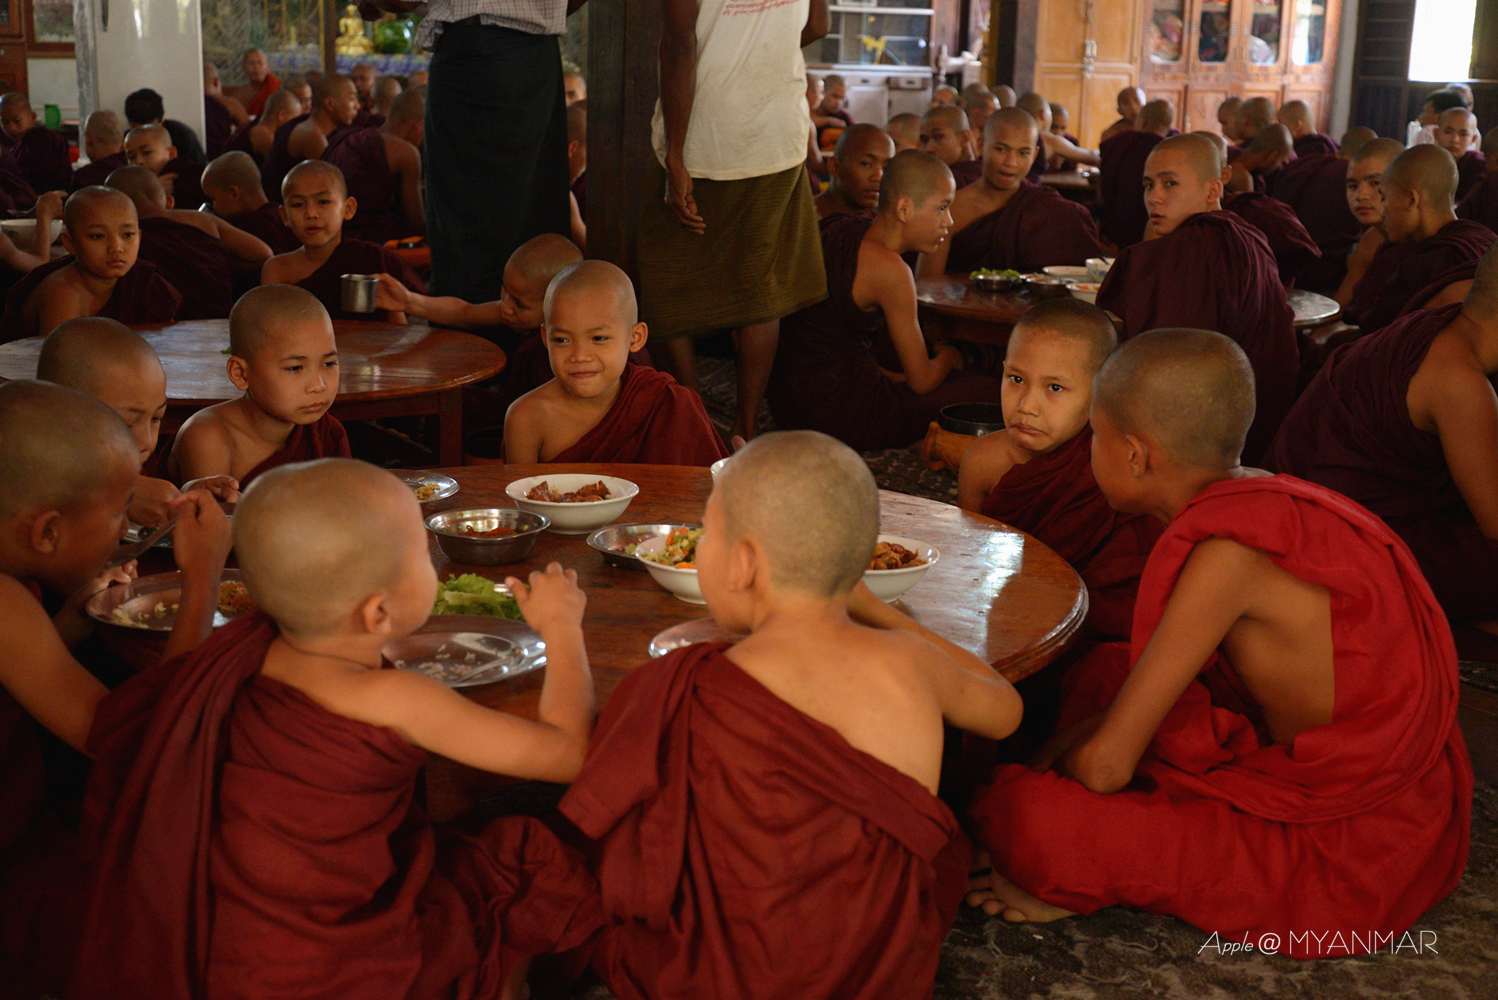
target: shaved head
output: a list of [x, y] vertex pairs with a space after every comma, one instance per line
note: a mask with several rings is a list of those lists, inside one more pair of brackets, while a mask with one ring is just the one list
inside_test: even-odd
[[1043, 96], [1035, 92], [1029, 92], [1019, 97], [1014, 107], [1024, 110], [1030, 114], [1032, 118], [1044, 128], [1048, 128], [1051, 117], [1049, 105]]
[[304, 177], [311, 178], [319, 174], [323, 175], [330, 187], [342, 196], [347, 197], [347, 184], [342, 171], [337, 166], [322, 160], [304, 160], [291, 168], [284, 177], [282, 184], [283, 196], [290, 185]]
[[1192, 468], [1229, 469], [1237, 464], [1255, 412], [1254, 372], [1245, 354], [1235, 342], [1219, 333], [1192, 329], [1160, 329], [1129, 338], [1105, 361], [1094, 380], [1093, 403], [1103, 411], [1120, 434], [1141, 436], [1165, 451], [1178, 464]]
[[965, 112], [960, 108], [953, 105], [943, 105], [927, 111], [922, 119], [922, 126], [935, 125], [943, 126], [954, 132], [961, 132], [969, 129], [969, 122]]
[[145, 124], [136, 126], [130, 130], [126, 137], [127, 141], [138, 138], [148, 139], [164, 147], [174, 145], [170, 132], [162, 124]]
[[30, 111], [31, 107], [29, 100], [26, 94], [18, 92], [9, 92], [0, 97], [0, 109], [5, 109], [18, 108]]
[[1288, 128], [1282, 124], [1274, 123], [1261, 128], [1248, 143], [1247, 150], [1252, 153], [1265, 154], [1273, 153], [1287, 157], [1293, 150], [1293, 139]]
[[236, 507], [233, 527], [234, 549], [250, 596], [284, 631], [296, 635], [323, 635], [338, 628], [366, 598], [396, 585], [406, 569], [406, 550], [385, 541], [403, 537], [422, 516], [412, 491], [389, 472], [353, 459], [334, 458], [279, 467], [257, 477]]
[[124, 124], [120, 116], [113, 111], [95, 111], [87, 117], [84, 126], [84, 135], [90, 140], [105, 146], [118, 147], [122, 145], [124, 140]]
[[325, 100], [339, 98], [346, 88], [354, 88], [355, 84], [349, 77], [335, 73], [326, 73], [317, 77], [311, 84], [313, 108], [320, 107]]
[[155, 173], [143, 166], [125, 166], [112, 171], [106, 181], [108, 186], [125, 193], [137, 207], [137, 211], [146, 206], [154, 206], [164, 211], [168, 208], [166, 191]]
[[858, 123], [844, 130], [837, 140], [833, 155], [840, 159], [855, 157], [862, 151], [870, 149], [887, 150], [892, 141], [885, 131], [869, 123]]
[[531, 239], [517, 249], [507, 261], [506, 268], [514, 268], [531, 284], [541, 290], [546, 289], [557, 274], [567, 267], [583, 260], [581, 251], [567, 238], [553, 233], [546, 233]]
[[1352, 159], [1363, 146], [1377, 138], [1376, 133], [1371, 129], [1364, 126], [1355, 126], [1347, 130], [1341, 139], [1339, 153], [1344, 159]]
[[1001, 129], [1011, 129], [1028, 132], [1032, 143], [1038, 141], [1040, 128], [1036, 119], [1027, 111], [1018, 107], [1000, 108], [993, 113], [985, 124], [984, 135], [985, 144]]
[[1266, 97], [1254, 97], [1244, 101], [1239, 111], [1240, 136], [1250, 139], [1273, 122], [1276, 111], [1274, 102]]
[[60, 385], [98, 397], [106, 381], [116, 376], [122, 367], [146, 366], [161, 371], [161, 365], [156, 352], [142, 336], [118, 321], [97, 316], [72, 319], [60, 324], [44, 339], [38, 359], [36, 379]]
[[919, 144], [920, 117], [913, 113], [904, 113], [893, 117], [887, 122], [886, 131], [895, 142], [898, 152], [902, 146], [906, 148], [916, 148]]
[[233, 306], [229, 319], [231, 355], [249, 361], [272, 340], [276, 332], [290, 326], [317, 323], [331, 329], [331, 321], [326, 310], [316, 296], [304, 289], [293, 285], [261, 285], [248, 291]]
[[1015, 106], [1017, 99], [1016, 91], [1011, 87], [1007, 85], [1000, 85], [992, 90], [993, 94], [998, 101], [1000, 107], [1011, 107]]
[[377, 80], [372, 90], [375, 107], [383, 113], [388, 113], [389, 105], [405, 90], [399, 80], [393, 76], [384, 76]]
[[619, 318], [626, 327], [633, 327], [638, 321], [638, 308], [635, 290], [627, 275], [617, 266], [602, 260], [584, 260], [562, 269], [547, 287], [544, 303], [544, 315], [549, 324], [555, 303], [563, 297], [608, 295], [612, 300]]
[[1221, 170], [1217, 146], [1204, 136], [1194, 133], [1189, 133], [1166, 138], [1156, 145], [1147, 158], [1145, 170], [1150, 171], [1150, 162], [1169, 154], [1179, 154], [1190, 171], [1204, 183], [1220, 180]]
[[1402, 143], [1392, 139], [1377, 137], [1368, 141], [1349, 156], [1350, 163], [1355, 164], [1375, 159], [1388, 163], [1403, 152], [1405, 148]]
[[[421, 91], [403, 91], [392, 100], [387, 113], [387, 123], [396, 126], [421, 120], [425, 111], [425, 100]], [[570, 139], [571, 135], [572, 120], [569, 114], [568, 122]]]
[[1146, 131], [1155, 131], [1161, 134], [1166, 133], [1174, 124], [1176, 111], [1174, 105], [1170, 101], [1163, 99], [1155, 99], [1144, 104], [1135, 123], [1136, 128]]
[[[950, 168], [935, 155], [915, 150], [905, 150], [895, 155], [885, 167], [880, 186], [879, 209], [893, 208], [900, 196], [908, 197], [917, 205], [924, 204], [945, 182], [953, 184]], [[999, 109], [990, 120], [996, 119], [1008, 109]]]
[[1014, 332], [1019, 333], [1052, 335], [1075, 343], [1084, 348], [1088, 375], [1095, 373], [1118, 344], [1117, 332], [1106, 312], [1097, 306], [1079, 299], [1060, 298], [1041, 302], [1027, 310], [1015, 325]]
[[1219, 105], [1216, 114], [1219, 123], [1224, 123], [1229, 117], [1235, 117], [1239, 114], [1243, 102], [1241, 98], [1234, 96], [1228, 96]]
[[118, 209], [127, 209], [130, 216], [139, 218], [133, 200], [123, 192], [111, 187], [95, 185], [82, 188], [70, 195], [64, 206], [64, 223], [69, 233], [77, 237], [79, 228], [98, 211], [108, 205]]
[[271, 95], [267, 100], [265, 106], [265, 116], [270, 117], [280, 115], [295, 117], [301, 113], [301, 97], [290, 89], [282, 89]]
[[872, 557], [880, 527], [879, 491], [867, 466], [855, 451], [833, 438], [810, 430], [762, 434], [738, 452], [716, 480], [713, 499], [719, 504], [731, 542], [751, 541], [765, 554], [772, 586], [825, 598], [846, 594], [859, 582]]
[[1311, 110], [1309, 104], [1302, 100], [1291, 100], [1282, 105], [1278, 110], [1276, 120], [1288, 128], [1293, 136], [1298, 137], [1314, 132], [1314, 127]]
[[234, 150], [225, 153], [210, 162], [201, 176], [201, 185], [204, 191], [226, 192], [231, 187], [238, 187], [242, 193], [263, 193], [259, 167], [248, 153], [238, 150]]
[[1398, 189], [1420, 193], [1427, 202], [1435, 206], [1450, 206], [1454, 199], [1458, 181], [1458, 173], [1454, 158], [1444, 149], [1436, 145], [1422, 144], [1407, 149], [1392, 160], [1383, 173], [1383, 183], [1387, 189]]
[[87, 505], [104, 489], [119, 462], [139, 463], [137, 446], [122, 419], [106, 405], [81, 391], [43, 382], [18, 380], [0, 384], [0, 516], [8, 521], [23, 514], [48, 510], [72, 511]]
[[1211, 144], [1217, 152], [1217, 161], [1219, 172], [1227, 166], [1228, 148], [1227, 141], [1218, 133], [1207, 131], [1193, 131], [1191, 135], [1200, 137]]

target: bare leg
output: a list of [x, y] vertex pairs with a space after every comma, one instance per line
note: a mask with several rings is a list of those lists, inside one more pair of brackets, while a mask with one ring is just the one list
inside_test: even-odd
[[743, 327], [735, 335], [737, 353], [737, 414], [729, 435], [749, 440], [755, 436], [759, 411], [765, 396], [778, 344], [779, 319], [766, 323]]
[[991, 867], [991, 862], [986, 852], [980, 850], [975, 857], [974, 869], [970, 876], [966, 903], [971, 906], [980, 906], [989, 916], [1000, 915], [1009, 922], [1049, 922], [1076, 914], [1072, 912], [1046, 903], [1018, 888]]
[[652, 358], [657, 367], [673, 376], [678, 383], [700, 393], [700, 381], [698, 375], [694, 345], [691, 337], [678, 337], [651, 344]]
[[527, 959], [515, 967], [505, 983], [500, 995], [501, 1000], [529, 1000], [531, 992], [526, 980], [531, 966], [531, 960]]

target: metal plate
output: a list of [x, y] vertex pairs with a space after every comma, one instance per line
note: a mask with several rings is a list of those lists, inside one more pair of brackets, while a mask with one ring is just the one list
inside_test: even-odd
[[[145, 534], [160, 531], [159, 527], [148, 528], [131, 523], [120, 541], [121, 546], [137, 543], [143, 540]], [[172, 535], [167, 536], [152, 544], [152, 548], [172, 548]]]
[[422, 631], [395, 640], [385, 648], [384, 654], [396, 667], [424, 674], [456, 689], [486, 685], [525, 674], [541, 668], [546, 662], [545, 645], [539, 635], [522, 622], [483, 616], [437, 616], [428, 620]]
[[735, 643], [746, 637], [728, 632], [712, 617], [690, 621], [673, 626], [657, 634], [650, 642], [647, 653], [653, 658], [659, 658], [677, 649], [703, 642], [722, 642]]
[[[179, 571], [142, 577], [128, 584], [112, 586], [90, 598], [86, 606], [87, 613], [96, 621], [118, 627], [157, 632], [170, 632], [176, 621], [176, 606], [180, 599], [182, 577]], [[221, 578], [222, 582], [241, 581], [241, 575], [237, 569], [225, 569]], [[213, 628], [219, 628], [233, 619], [216, 610], [213, 619]]]
[[427, 472], [404, 471], [394, 473], [415, 492], [424, 487], [437, 487], [432, 495], [424, 497], [417, 493], [419, 502], [426, 503], [451, 497], [459, 491], [459, 485], [455, 479], [439, 473]]

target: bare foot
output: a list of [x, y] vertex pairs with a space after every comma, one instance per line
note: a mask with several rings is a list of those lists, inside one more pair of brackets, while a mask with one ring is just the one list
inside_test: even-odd
[[[1048, 922], [1075, 915], [1073, 912], [1051, 905], [1025, 892], [991, 869], [975, 868], [969, 879], [969, 889], [966, 899], [968, 905], [981, 907], [985, 913], [991, 916], [1001, 915], [1007, 922]], [[986, 853], [978, 856], [986, 861]]]

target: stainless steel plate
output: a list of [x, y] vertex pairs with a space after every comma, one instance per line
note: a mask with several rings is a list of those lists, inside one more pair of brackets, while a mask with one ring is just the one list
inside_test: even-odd
[[[90, 598], [86, 606], [87, 613], [97, 621], [114, 626], [158, 632], [170, 632], [175, 623], [182, 582], [180, 571], [142, 577], [128, 584], [112, 586]], [[221, 578], [222, 582], [239, 581], [243, 578], [238, 569], [225, 569]], [[215, 610], [212, 626], [217, 629], [232, 619]]]
[[[403, 471], [394, 473], [415, 492], [419, 501], [425, 503], [447, 498], [459, 492], [459, 485], [455, 479], [439, 473], [427, 472]], [[429, 491], [430, 495], [423, 495]]]
[[741, 634], [728, 633], [713, 617], [685, 622], [664, 630], [656, 635], [649, 644], [648, 653], [653, 658], [659, 658], [677, 649], [703, 642], [723, 642], [734, 643], [746, 637]]
[[411, 670], [431, 677], [453, 688], [475, 687], [519, 676], [540, 668], [546, 664], [545, 645], [539, 635], [522, 622], [479, 616], [440, 616], [429, 619], [423, 631], [392, 641], [383, 652], [397, 669]]

